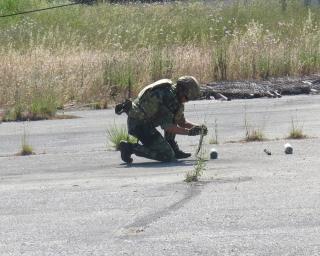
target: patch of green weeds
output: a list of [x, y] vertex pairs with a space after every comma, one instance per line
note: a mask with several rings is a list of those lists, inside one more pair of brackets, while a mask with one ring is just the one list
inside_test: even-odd
[[249, 142], [258, 141], [262, 141], [266, 140], [264, 133], [261, 128], [253, 127], [248, 120], [247, 115], [247, 110], [245, 106], [244, 120], [245, 136], [244, 141]]
[[184, 181], [188, 183], [193, 182], [197, 182], [201, 176], [205, 168], [206, 164], [205, 159], [203, 157], [199, 157], [197, 160], [193, 170], [188, 172], [187, 173]]
[[247, 127], [246, 130], [245, 141], [247, 142], [258, 141], [262, 141], [266, 140], [265, 136], [262, 130], [258, 128], [253, 128]]
[[21, 156], [31, 155], [34, 154], [33, 151], [32, 145], [31, 147], [29, 144], [24, 144], [23, 146], [22, 144], [22, 149], [20, 153]]
[[214, 128], [214, 132], [212, 136], [211, 138], [210, 136], [209, 143], [210, 144], [219, 144], [218, 135], [218, 126], [217, 119], [215, 119]]
[[18, 154], [18, 155], [25, 156], [34, 154], [32, 146], [27, 142], [27, 135], [24, 127], [24, 132], [22, 138], [21, 146], [21, 150]]
[[291, 123], [291, 128], [289, 132], [289, 137], [288, 135], [287, 139], [304, 139], [308, 137], [306, 136], [308, 135], [304, 134], [303, 129], [303, 125], [298, 125], [297, 122], [293, 120], [293, 117]]
[[206, 152], [203, 143], [199, 153], [199, 156], [196, 156], [196, 162], [194, 165], [194, 166], [193, 170], [186, 173], [185, 179], [184, 181], [188, 183], [193, 182], [197, 182], [202, 175], [204, 170], [205, 170], [206, 164], [206, 160], [205, 158]]
[[47, 91], [42, 93], [36, 93], [29, 101], [25, 100], [17, 99], [15, 104], [8, 110], [6, 112], [3, 119], [4, 122], [21, 121], [25, 121], [30, 120], [28, 121], [38, 120], [49, 119], [53, 118], [56, 114], [58, 106], [57, 100], [54, 94]]
[[53, 94], [39, 94], [32, 99], [31, 103], [28, 108], [27, 115], [28, 120], [36, 120], [49, 119], [55, 116], [58, 106], [58, 104], [56, 98]]
[[114, 150], [119, 150], [119, 145], [121, 140], [127, 141], [131, 143], [137, 143], [137, 139], [134, 137], [128, 134], [127, 128], [123, 126], [119, 126], [115, 124], [114, 124], [107, 129], [107, 134], [108, 144], [112, 143], [110, 144], [116, 149]]

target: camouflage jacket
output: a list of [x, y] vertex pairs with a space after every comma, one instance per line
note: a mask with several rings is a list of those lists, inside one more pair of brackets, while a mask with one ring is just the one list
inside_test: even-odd
[[146, 87], [139, 93], [138, 97], [134, 100], [132, 108], [128, 114], [129, 119], [133, 120], [139, 123], [151, 123], [153, 127], [161, 126], [162, 129], [166, 129], [173, 126], [185, 123], [184, 110], [184, 105], [178, 101], [177, 94], [175, 86], [171, 80], [167, 79], [162, 79]]

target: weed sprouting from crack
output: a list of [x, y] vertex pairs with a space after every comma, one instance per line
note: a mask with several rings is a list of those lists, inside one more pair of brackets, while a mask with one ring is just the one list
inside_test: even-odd
[[246, 132], [245, 141], [249, 142], [256, 141], [263, 141], [265, 140], [265, 136], [262, 130], [258, 128], [254, 129], [255, 128], [248, 128], [250, 129], [246, 129]]
[[217, 119], [215, 119], [214, 128], [214, 134], [212, 136], [209, 140], [209, 144], [219, 144], [218, 135], [218, 126]]
[[266, 138], [262, 129], [254, 127], [249, 123], [247, 115], [247, 110], [245, 106], [244, 120], [245, 136], [244, 141], [249, 142], [258, 141], [262, 141], [266, 140]]
[[289, 132], [289, 136], [285, 138], [290, 139], [303, 139], [307, 138], [307, 136], [303, 131], [303, 125], [296, 124], [298, 123], [292, 118], [291, 121], [291, 128]]
[[117, 150], [119, 150], [119, 145], [121, 140], [127, 141], [131, 143], [137, 143], [137, 139], [134, 137], [128, 134], [127, 128], [123, 126], [119, 126], [115, 124], [112, 125], [112, 126], [108, 128], [106, 132], [107, 134], [108, 144], [111, 143], [112, 147], [113, 147]]
[[206, 166], [206, 163], [204, 158], [203, 157], [199, 157], [196, 161], [195, 166], [194, 164], [194, 169], [191, 171], [187, 172], [186, 177], [184, 181], [188, 183], [192, 182], [196, 182], [199, 181], [199, 177], [201, 177]]
[[[196, 163], [194, 164], [194, 168], [192, 171], [188, 171], [186, 174], [185, 180], [184, 181], [188, 183], [193, 182], [197, 182], [202, 174], [206, 166], [206, 160], [204, 156], [206, 155], [206, 150], [204, 144], [204, 138], [205, 134], [203, 134], [204, 130], [202, 130], [202, 131], [198, 147], [197, 151], [195, 155], [196, 159]], [[215, 119], [215, 125], [216, 137], [217, 135], [217, 123]], [[206, 115], [203, 123], [206, 124]], [[194, 107], [195, 109], [195, 104]]]
[[198, 156], [196, 156], [196, 162], [193, 167], [193, 170], [186, 173], [186, 176], [184, 181], [188, 183], [193, 182], [197, 182], [202, 175], [204, 170], [205, 170], [206, 165], [206, 161], [205, 154], [206, 156], [206, 151], [202, 145]]
[[34, 154], [32, 146], [28, 143], [27, 138], [27, 134], [24, 126], [24, 132], [22, 137], [21, 150], [17, 155], [23, 156], [32, 155]]

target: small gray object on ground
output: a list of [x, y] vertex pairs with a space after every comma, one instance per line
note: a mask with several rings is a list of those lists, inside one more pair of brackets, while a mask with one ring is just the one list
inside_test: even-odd
[[212, 148], [210, 151], [210, 158], [213, 159], [217, 159], [218, 157], [218, 153], [215, 148]]
[[283, 96], [277, 91], [272, 92], [279, 98], [281, 98]]
[[218, 97], [218, 99], [225, 101], [228, 101], [229, 100], [228, 97], [227, 97], [221, 93], [217, 93]]
[[285, 149], [285, 153], [288, 154], [292, 154], [293, 153], [293, 149], [291, 145], [292, 144], [287, 143], [284, 145]]
[[268, 155], [272, 155], [271, 151], [267, 149], [264, 149], [264, 152]]

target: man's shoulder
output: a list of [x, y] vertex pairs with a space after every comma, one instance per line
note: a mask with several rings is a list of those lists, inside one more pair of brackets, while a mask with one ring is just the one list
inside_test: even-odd
[[157, 90], [157, 91], [162, 90], [167, 90], [173, 87], [174, 85], [174, 83], [169, 79], [161, 79], [143, 88], [140, 92], [138, 96], [138, 98], [140, 98], [147, 92], [151, 92]]
[[156, 81], [153, 85], [154, 91], [159, 91], [165, 94], [171, 95], [175, 92], [174, 87], [175, 89], [175, 84], [169, 79], [163, 79]]
[[158, 86], [162, 87], [163, 85], [163, 87], [168, 86], [172, 86], [175, 84], [171, 81], [173, 80], [167, 79], [161, 79], [151, 84], [153, 87], [157, 87]]

